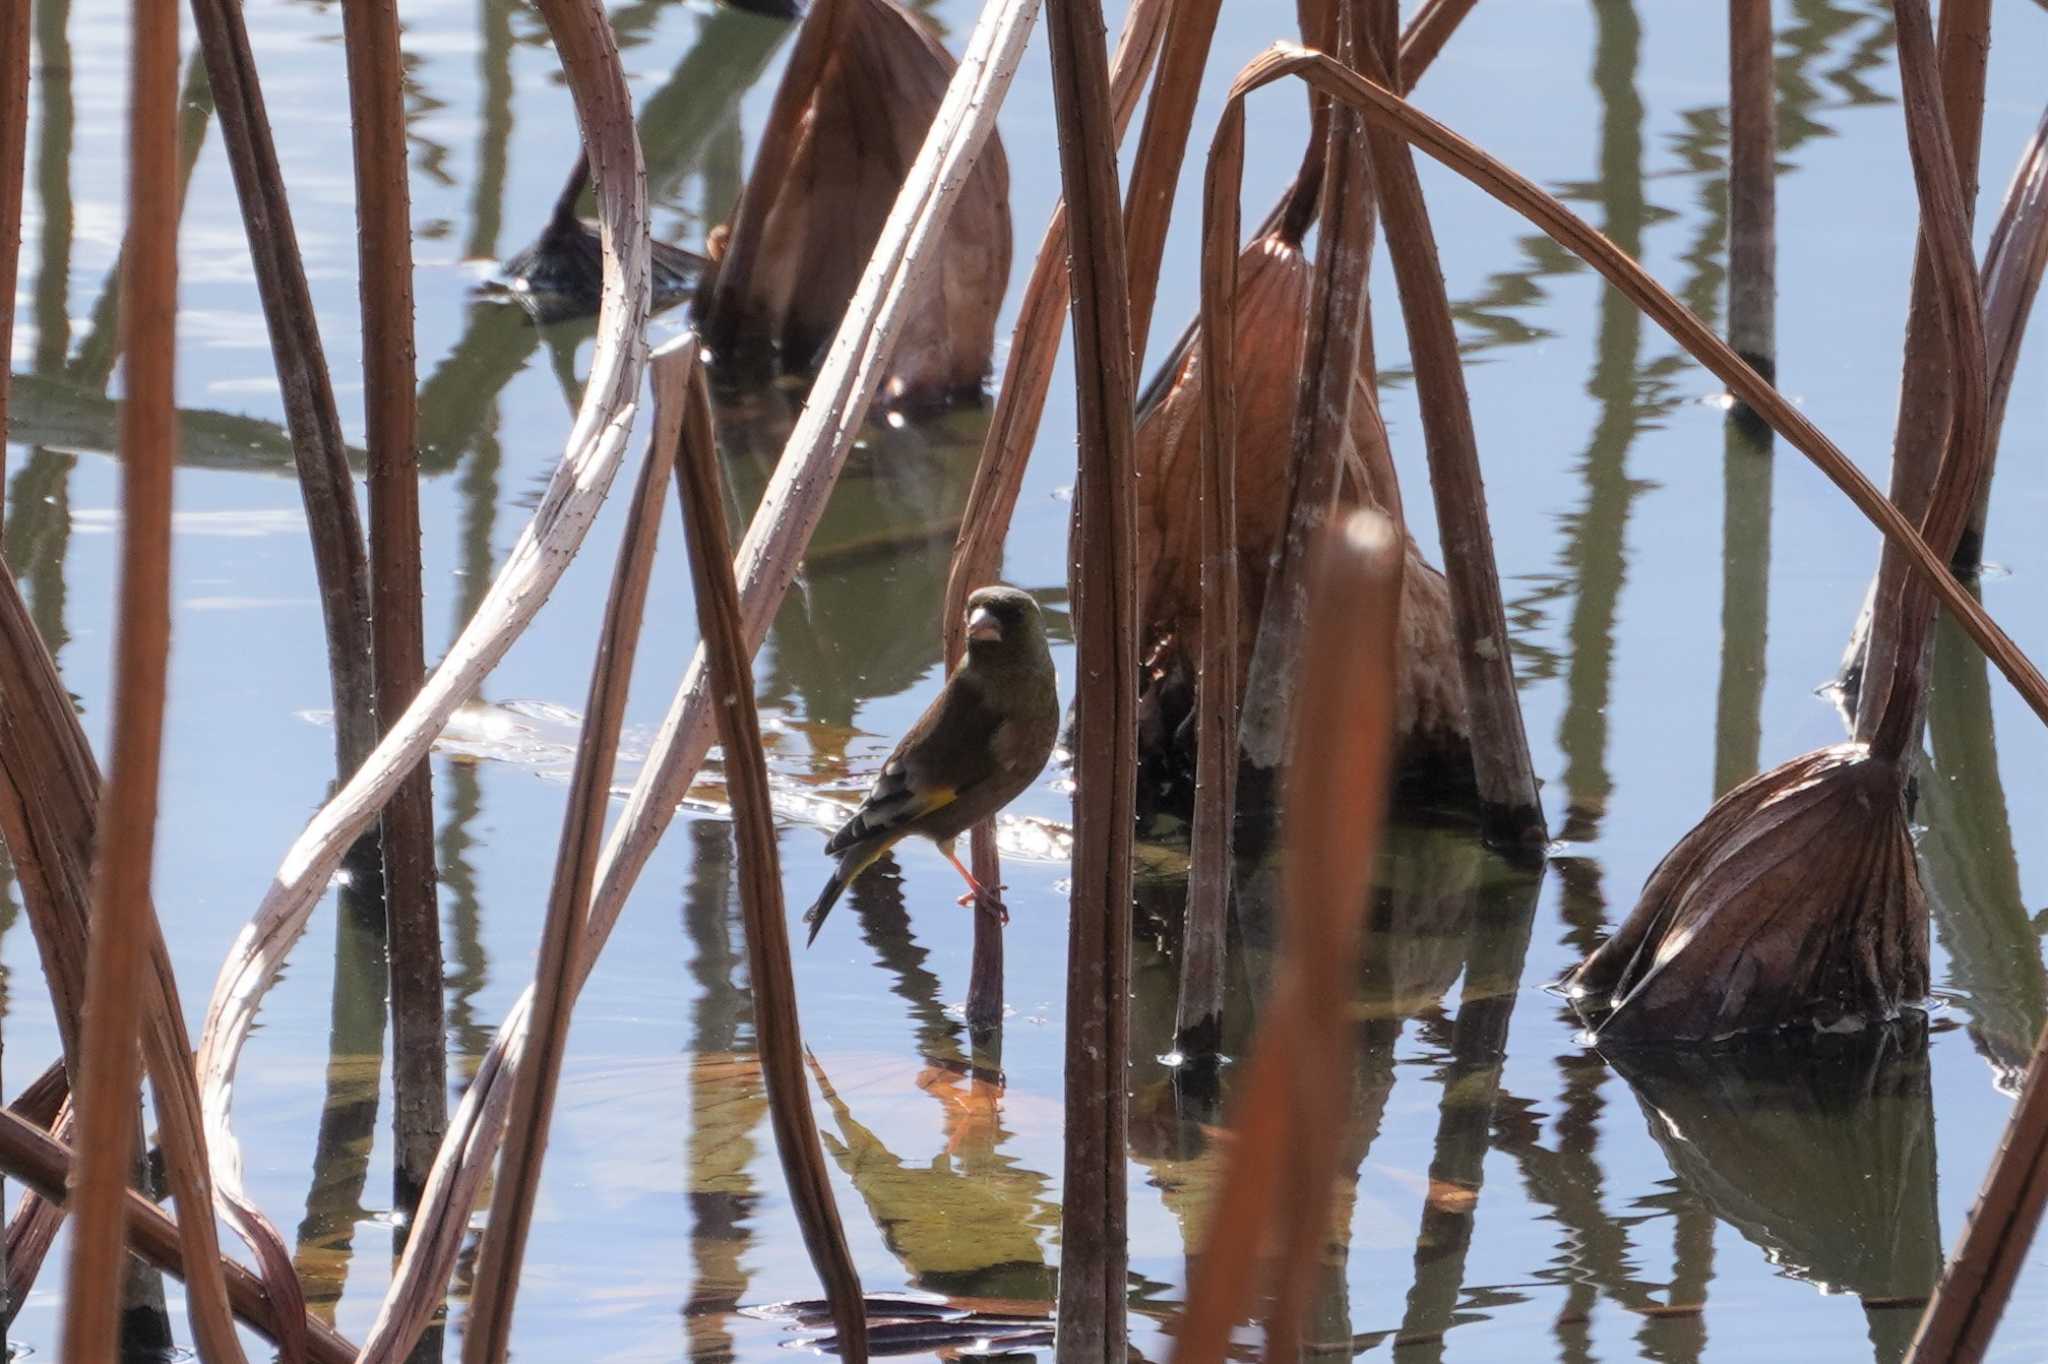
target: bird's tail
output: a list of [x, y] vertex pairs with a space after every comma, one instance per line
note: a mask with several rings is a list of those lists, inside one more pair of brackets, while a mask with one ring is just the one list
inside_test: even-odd
[[881, 857], [896, 839], [892, 836], [853, 846], [840, 854], [836, 865], [814, 903], [804, 914], [803, 919], [810, 929], [806, 947], [814, 943], [825, 919], [844, 891], [866, 868]]
[[807, 948], [814, 943], [826, 917], [843, 892], [850, 878], [843, 875], [841, 868], [835, 868], [816, 900], [803, 916], [805, 923], [809, 925], [809, 932], [806, 943]]

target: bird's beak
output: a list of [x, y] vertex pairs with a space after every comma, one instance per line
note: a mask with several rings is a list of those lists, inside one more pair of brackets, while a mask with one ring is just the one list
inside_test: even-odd
[[976, 607], [969, 616], [967, 623], [967, 638], [971, 641], [993, 641], [1001, 639], [1002, 633], [1000, 625], [993, 613], [985, 607]]

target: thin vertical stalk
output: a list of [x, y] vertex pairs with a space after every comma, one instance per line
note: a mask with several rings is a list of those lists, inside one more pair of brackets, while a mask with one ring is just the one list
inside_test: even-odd
[[27, 112], [31, 39], [31, 5], [15, 2], [0, 15], [0, 290], [0, 375], [0, 490], [4, 490], [5, 444], [21, 230], [26, 152]]
[[[1435, 59], [1456, 29], [1476, 6], [1479, 0], [1424, 0], [1402, 32], [1399, 55], [1400, 90], [1404, 93], [1412, 90], [1422, 74]], [[1734, 0], [1746, 4], [1749, 0]]]
[[682, 450], [675, 460], [677, 488], [684, 518], [697, 616], [708, 656], [733, 814], [755, 1031], [777, 1149], [807, 1251], [826, 1292], [837, 1332], [835, 1354], [859, 1364], [868, 1357], [867, 1324], [861, 1284], [847, 1245], [810, 1101], [774, 828], [771, 794], [754, 698], [753, 678], [725, 518], [725, 502], [706, 378], [693, 343], [655, 358], [656, 440], [674, 440], [679, 425]]
[[1278, 984], [1237, 1099], [1234, 1147], [1201, 1255], [1191, 1270], [1185, 1313], [1176, 1333], [1175, 1364], [1222, 1364], [1233, 1328], [1252, 1302], [1260, 1248], [1277, 1243], [1281, 1253], [1266, 1336], [1268, 1360], [1294, 1360], [1298, 1351], [1300, 1315], [1328, 1223], [1329, 1187], [1337, 1166], [1350, 1090], [1350, 1054], [1357, 1038], [1347, 1005], [1364, 941], [1371, 871], [1386, 806], [1403, 552], [1399, 532], [1377, 513], [1356, 512], [1321, 534], [1313, 558], [1301, 702], [1296, 706], [1286, 829], [1284, 944]]
[[1071, 212], [1070, 280], [1077, 398], [1078, 475], [1069, 553], [1070, 590], [1080, 677], [1075, 718], [1076, 779], [1065, 1064], [1066, 1125], [1058, 1330], [1062, 1358], [1121, 1360], [1126, 1354], [1126, 1156], [1132, 843], [1135, 799], [1137, 689], [1133, 416], [1134, 385], [1127, 283], [1104, 24], [1099, 0], [1048, 0], [1048, 29], [1063, 190]]
[[[417, 695], [425, 677], [418, 493], [417, 415], [410, 214], [402, 68], [396, 0], [354, 0], [343, 7], [355, 166], [369, 460], [371, 624], [378, 721], [387, 735]], [[430, 765], [423, 756], [401, 782], [381, 815], [391, 982], [396, 1204], [405, 1211], [415, 1207], [447, 1126], [442, 952], [436, 895]]]
[[[1173, 1050], [1187, 1057], [1212, 1057], [1223, 1041], [1223, 938], [1231, 893], [1231, 836], [1238, 772], [1221, 758], [1237, 730], [1237, 514], [1237, 475], [1230, 451], [1223, 452], [1223, 487], [1217, 486], [1217, 459], [1206, 454], [1210, 426], [1205, 423], [1202, 468], [1202, 668], [1196, 672], [1196, 759], [1214, 749], [1213, 766], [1198, 766], [1188, 900], [1182, 919], [1182, 951]], [[1159, 291], [1159, 263], [1204, 73], [1222, 0], [1187, 0], [1171, 13], [1124, 205], [1124, 228], [1130, 284], [1130, 355], [1142, 359]], [[1233, 226], [1223, 267], [1234, 302], [1237, 289], [1237, 229]], [[1210, 364], [1210, 348], [1204, 348], [1204, 373], [1230, 375], [1234, 331], [1223, 340], [1222, 370]], [[1201, 287], [1209, 288], [1208, 241], [1205, 237]], [[1235, 439], [1235, 402], [1224, 415]], [[1220, 690], [1203, 691], [1221, 679]]]
[[[1924, 214], [1917, 243], [1908, 311], [1904, 359], [1889, 492], [1891, 500], [1910, 521], [1922, 525], [1934, 494], [1938, 468], [1953, 420], [1951, 396], [1962, 377], [1953, 367], [1952, 338], [1944, 327], [1941, 271]], [[1943, 0], [1936, 43], [1945, 140], [1950, 146], [1961, 188], [1965, 241], [1974, 221], [1991, 16], [1991, 0]], [[1857, 707], [1858, 731], [1875, 724], [1887, 697], [1906, 674], [1925, 678], [1928, 631], [1915, 629], [1911, 642], [1902, 640], [1902, 630], [1918, 612], [1905, 600], [1911, 577], [1901, 553], [1888, 546], [1881, 555]], [[1957, 547], [1926, 533], [1922, 535], [1947, 556]]]
[[[1259, 807], [1271, 809], [1279, 785], [1306, 624], [1309, 553], [1334, 506], [1347, 438], [1366, 307], [1374, 215], [1365, 120], [1352, 106], [1334, 100], [1328, 114], [1322, 186], [1322, 212], [1310, 301], [1302, 376], [1292, 436], [1287, 519], [1276, 569], [1270, 579], [1249, 666], [1239, 736], [1243, 767], [1239, 780]], [[1338, 8], [1338, 59], [1355, 67], [1367, 45], [1362, 0], [1347, 0]]]
[[507, 1358], [515, 1298], [576, 998], [583, 925], [593, 887], [621, 731], [667, 487], [675, 455], [675, 441], [656, 438], [651, 444], [630, 506], [603, 615], [535, 971], [527, 1058], [516, 1077], [489, 1218], [484, 1232], [464, 1339], [464, 1364], [498, 1364]]
[[[964, 620], [967, 595], [994, 579], [1048, 393], [1063, 333], [1062, 315], [1068, 304], [1067, 207], [1063, 199], [1054, 208], [1026, 287], [988, 428], [956, 536], [941, 621], [947, 670], [956, 667], [965, 649]], [[1138, 106], [1147, 73], [1162, 41], [1168, 13], [1167, 0], [1133, 0], [1112, 65], [1111, 96], [1119, 145]], [[971, 1030], [984, 1033], [999, 1023], [1003, 1008], [1003, 940], [1000, 922], [992, 915], [975, 915], [972, 966], [966, 1013]], [[982, 821], [969, 833], [973, 872], [983, 885], [1000, 886], [1001, 874], [992, 821]]]
[[2003, 420], [2028, 317], [2048, 262], [2048, 112], [2044, 114], [2020, 158], [1986, 249], [1983, 272], [1985, 319], [1991, 371], [1991, 386], [1985, 464], [1979, 494], [1969, 525], [1952, 561], [1958, 573], [1966, 576], [1980, 570], [1990, 488]]
[[[125, 1263], [124, 1207], [138, 1135], [135, 1106], [141, 1067], [138, 1047], [150, 940], [156, 929], [150, 898], [169, 638], [170, 523], [176, 431], [174, 376], [177, 292], [176, 231], [132, 231], [129, 267], [123, 274], [122, 528], [110, 773], [103, 797], [92, 877], [93, 909], [76, 1092], [81, 1153], [63, 1328], [63, 1358], [87, 1364], [113, 1359], [120, 1329], [118, 1287]], [[129, 224], [174, 224], [177, 220], [177, 10], [159, 0], [137, 0], [132, 9], [128, 200]], [[231, 1324], [223, 1338], [203, 1342], [211, 1359], [240, 1360]]]
[[1179, 177], [1222, 0], [1180, 0], [1169, 13], [1160, 57], [1133, 161], [1125, 208], [1132, 348], [1134, 359], [1143, 360], [1154, 309], [1173, 196]]
[[1245, 146], [1245, 115], [1242, 100], [1227, 103], [1205, 173], [1198, 338], [1202, 383], [1200, 543], [1201, 649], [1196, 674], [1196, 784], [1174, 1045], [1184, 1059], [1212, 1057], [1221, 1046], [1225, 943], [1231, 887], [1237, 765], [1239, 616], [1236, 514], [1236, 340], [1241, 178]]
[[[1921, 209], [1920, 234], [1938, 309], [1929, 345], [1946, 354], [1909, 355], [1906, 383], [1914, 382], [1916, 361], [1925, 361], [1931, 377], [1925, 395], [1940, 394], [1947, 425], [1939, 444], [1901, 449], [1895, 454], [1892, 501], [1908, 512], [1910, 495], [1920, 495], [1922, 536], [1944, 560], [1953, 555], [1978, 496], [1989, 407], [1988, 356], [1970, 230], [1969, 188], [1974, 182], [1975, 145], [1965, 166], [1953, 135], [1957, 112], [1951, 86], [1946, 120], [1935, 68], [1950, 66], [1933, 36], [1927, 0], [1893, 0], [1909, 149]], [[1897, 761], [1918, 744], [1927, 690], [1935, 604], [1932, 592], [1888, 548], [1876, 596], [1870, 657], [1859, 698], [1856, 735], [1880, 755]], [[1952, 12], [1976, 0], [1952, 0], [1942, 9], [1945, 32]], [[1982, 69], [1975, 84], [1977, 111], [1971, 130], [1981, 124]]]
[[1775, 375], [1775, 172], [1776, 144], [1774, 38], [1770, 0], [1729, 0], [1730, 68], [1730, 128], [1728, 174], [1729, 222], [1729, 343], [1766, 380]]
[[371, 668], [369, 579], [352, 473], [293, 220], [240, 5], [232, 0], [192, 0], [191, 8], [235, 186], [276, 367], [306, 515], [327, 641], [335, 722], [338, 777], [353, 772], [376, 744], [375, 686]]
[[[1374, 130], [1367, 136], [1392, 265], [1407, 326], [1458, 644], [1459, 665], [1466, 685], [1471, 752], [1490, 842], [1539, 857], [1546, 834], [1515, 681], [1505, 614], [1476, 441], [1457, 338], [1425, 198], [1408, 144], [1389, 132]], [[1362, 71], [1386, 83], [1383, 53], [1361, 44]], [[1388, 20], [1395, 0], [1373, 0]]]

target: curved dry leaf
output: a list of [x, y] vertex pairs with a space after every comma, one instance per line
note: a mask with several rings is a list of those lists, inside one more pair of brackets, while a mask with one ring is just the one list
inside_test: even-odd
[[1589, 1010], [1608, 1011], [1595, 1030], [1604, 1041], [1701, 1041], [1810, 1021], [1822, 1027], [1857, 1026], [1889, 1018], [1925, 995], [1929, 984], [1927, 912], [1907, 819], [1901, 770], [1852, 742], [1806, 754], [1732, 789], [1678, 844], [1653, 873], [1628, 921], [1568, 978], [1573, 995]]
[[[808, 17], [730, 234], [704, 287], [704, 335], [722, 363], [742, 370], [812, 372], [823, 361], [957, 66], [921, 23], [890, 0], [819, 0]], [[999, 138], [991, 138], [947, 224], [935, 263], [914, 292], [909, 314], [880, 386], [884, 402], [919, 405], [978, 390], [990, 369], [995, 326], [1010, 268], [1009, 174]]]
[[[1285, 529], [1290, 468], [1288, 442], [1301, 366], [1312, 265], [1299, 244], [1277, 229], [1251, 242], [1239, 256], [1236, 310], [1237, 393], [1236, 540], [1241, 620], [1254, 626], [1276, 548]], [[1189, 347], [1166, 395], [1138, 424], [1136, 498], [1140, 621], [1149, 643], [1171, 636], [1191, 655], [1198, 651], [1200, 637], [1201, 375], [1199, 345]], [[1241, 634], [1239, 674], [1241, 680], [1253, 630]]]
[[[1252, 241], [1238, 258], [1236, 307], [1236, 554], [1239, 591], [1238, 680], [1243, 685], [1271, 570], [1286, 528], [1291, 433], [1304, 346], [1312, 263], [1283, 224]], [[1192, 670], [1201, 646], [1200, 530], [1202, 382], [1199, 325], [1166, 392], [1138, 425], [1136, 498], [1142, 651], [1150, 663], [1141, 729], [1153, 746], [1186, 741], [1180, 724], [1192, 703]], [[1451, 763], [1469, 772], [1464, 681], [1458, 663], [1448, 587], [1441, 572], [1426, 563], [1412, 538], [1404, 535], [1406, 566], [1402, 581], [1395, 726], [1398, 762], [1403, 770]], [[1400, 492], [1375, 395], [1361, 373], [1350, 402], [1349, 455], [1340, 493], [1343, 503], [1377, 510], [1402, 523]], [[1155, 751], [1147, 759], [1190, 771], [1192, 754], [1163, 755]]]

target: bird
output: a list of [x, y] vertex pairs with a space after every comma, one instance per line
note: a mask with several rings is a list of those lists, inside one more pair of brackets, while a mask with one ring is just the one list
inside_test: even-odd
[[968, 884], [960, 905], [975, 903], [1007, 923], [1007, 912], [995, 891], [981, 885], [955, 853], [958, 834], [1002, 809], [1032, 784], [1050, 757], [1061, 721], [1056, 681], [1041, 612], [1029, 592], [997, 583], [977, 589], [966, 602], [966, 653], [939, 693], [890, 755], [859, 808], [829, 840], [824, 851], [838, 862], [804, 918], [813, 944], [826, 917], [846, 887], [895, 843], [912, 834], [932, 839]]

